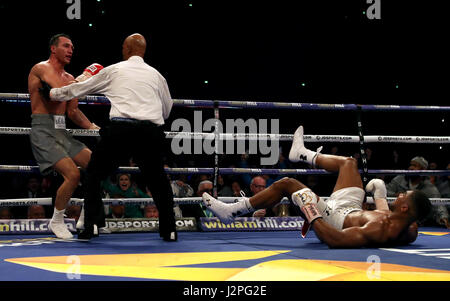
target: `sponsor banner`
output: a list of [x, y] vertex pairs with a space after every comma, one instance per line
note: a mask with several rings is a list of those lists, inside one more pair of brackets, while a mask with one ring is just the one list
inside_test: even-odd
[[[53, 234], [53, 232], [47, 228], [50, 221], [50, 219], [11, 219], [9, 220], [0, 220], [0, 235], [3, 234]], [[74, 219], [66, 219], [64, 220], [70, 232], [76, 232], [75, 226], [76, 224]]]
[[234, 231], [286, 231], [290, 230], [294, 231], [298, 231], [302, 228], [304, 221], [301, 217], [267, 217], [263, 218], [249, 217], [238, 217], [230, 224], [223, 224], [217, 217], [211, 218], [200, 217], [200, 228], [204, 231], [212, 232], [217, 231], [227, 231], [225, 232]]
[[[124, 218], [120, 219], [106, 219], [106, 228], [110, 230], [112, 233], [123, 232], [158, 232], [159, 228], [159, 220], [156, 218]], [[197, 231], [197, 224], [195, 218], [176, 218], [176, 227], [177, 231]]]
[[71, 242], [73, 240], [58, 239], [60, 238], [52, 237], [46, 237], [42, 238], [36, 238], [20, 239], [0, 240], [0, 248], [5, 247], [15, 247], [30, 246], [34, 246], [48, 244], [52, 244], [60, 242], [65, 243]]

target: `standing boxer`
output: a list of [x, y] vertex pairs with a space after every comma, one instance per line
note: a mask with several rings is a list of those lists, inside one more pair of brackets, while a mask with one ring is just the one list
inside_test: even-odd
[[86, 168], [91, 156], [91, 151], [82, 143], [66, 132], [65, 114], [77, 125], [86, 129], [96, 129], [100, 128], [93, 123], [78, 109], [78, 99], [74, 98], [64, 103], [47, 101], [41, 92], [43, 81], [57, 88], [75, 81], [73, 76], [64, 70], [65, 66], [71, 62], [74, 48], [70, 36], [63, 34], [59, 34], [52, 37], [50, 41], [50, 56], [48, 60], [34, 65], [29, 74], [28, 81], [28, 88], [31, 100], [32, 124], [30, 138], [32, 151], [42, 173], [47, 174], [53, 169], [63, 176], [64, 181], [57, 191], [55, 200], [54, 213], [48, 226], [58, 238], [69, 239], [73, 237], [64, 223], [64, 216], [65, 208], [73, 193], [77, 187], [80, 179], [80, 173], [76, 165]]
[[[60, 88], [52, 89], [49, 93], [50, 98], [55, 101], [66, 101], [73, 98], [93, 93], [104, 94], [111, 102], [110, 118], [111, 122], [109, 126], [103, 128], [100, 132], [101, 139], [94, 152], [87, 169], [87, 182], [85, 202], [85, 230], [79, 234], [78, 238], [89, 239], [94, 235], [94, 225], [101, 229], [105, 224], [101, 195], [101, 181], [118, 168], [121, 160], [127, 160], [132, 156], [142, 172], [159, 212], [159, 228], [160, 236], [166, 241], [176, 241], [177, 237], [173, 207], [173, 192], [168, 178], [165, 173], [163, 159], [165, 136], [162, 126], [169, 115], [173, 104], [166, 81], [158, 71], [145, 63], [143, 59], [146, 49], [146, 40], [141, 34], [133, 34], [126, 38], [122, 46], [123, 61], [105, 68], [91, 79], [81, 83], [76, 83]], [[151, 145], [141, 143], [143, 136], [148, 141], [153, 141]]]

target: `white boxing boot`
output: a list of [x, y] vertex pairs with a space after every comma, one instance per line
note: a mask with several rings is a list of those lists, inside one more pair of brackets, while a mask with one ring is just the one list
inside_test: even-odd
[[248, 198], [244, 198], [236, 203], [231, 204], [227, 204], [220, 201], [214, 198], [207, 193], [203, 193], [202, 198], [203, 202], [207, 209], [214, 213], [214, 215], [218, 217], [222, 223], [227, 224], [232, 223], [235, 217], [243, 215], [254, 211], [254, 210], [250, 203]]
[[289, 154], [289, 160], [294, 163], [299, 162], [304, 162], [309, 164], [315, 167], [315, 161], [317, 156], [323, 148], [319, 147], [316, 152], [312, 151], [308, 149], [304, 146], [304, 141], [303, 137], [304, 135], [304, 131], [303, 126], [300, 126], [294, 134], [293, 142]]
[[65, 209], [61, 210], [54, 208], [54, 212], [53, 216], [48, 225], [49, 230], [51, 230], [58, 238], [63, 239], [71, 239], [74, 237], [68, 229], [67, 226], [64, 222], [64, 215]]

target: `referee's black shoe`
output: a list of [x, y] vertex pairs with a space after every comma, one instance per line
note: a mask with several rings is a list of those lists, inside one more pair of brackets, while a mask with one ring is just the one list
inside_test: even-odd
[[84, 229], [79, 231], [78, 234], [78, 239], [86, 240], [90, 240], [93, 237], [97, 237], [99, 236], [98, 229], [97, 225], [93, 224], [95, 225], [85, 225]]

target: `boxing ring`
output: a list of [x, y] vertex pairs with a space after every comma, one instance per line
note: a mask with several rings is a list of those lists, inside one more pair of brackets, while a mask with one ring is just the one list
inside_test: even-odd
[[[407, 246], [394, 248], [330, 249], [318, 240], [312, 230], [304, 240], [300, 237], [301, 218], [285, 220], [292, 228], [272, 227], [260, 230], [222, 227], [215, 218], [207, 219], [197, 231], [179, 231], [178, 242], [168, 243], [161, 240], [157, 232], [102, 234], [88, 242], [81, 242], [75, 239], [68, 241], [59, 240], [49, 233], [36, 234], [25, 234], [28, 229], [19, 234], [0, 235], [0, 281], [128, 281], [145, 280], [214, 281], [419, 281], [450, 281], [450, 230], [443, 228], [420, 227], [417, 241]], [[219, 120], [219, 109], [270, 110], [274, 109], [308, 111], [322, 110], [356, 112], [358, 136], [304, 134], [305, 142], [324, 143], [350, 143], [359, 144], [363, 166], [360, 172], [365, 182], [369, 175], [450, 175], [450, 170], [369, 170], [364, 150], [366, 143], [450, 144], [450, 136], [367, 136], [363, 134], [360, 112], [369, 111], [411, 111], [450, 112], [450, 107], [426, 106], [394, 106], [370, 105], [217, 101], [199, 100], [174, 100], [175, 107], [209, 108], [214, 110], [214, 119]], [[208, 174], [213, 176], [215, 193], [219, 175], [234, 175], [238, 174], [295, 176], [300, 175], [334, 175], [324, 170], [316, 169], [221, 168], [217, 148], [214, 154], [214, 166], [205, 168], [166, 168], [167, 174]], [[166, 132], [166, 138], [210, 139], [214, 141], [242, 139], [248, 140], [291, 141], [293, 134], [266, 134], [220, 133], [216, 127], [214, 133], [186, 132]], [[0, 206], [51, 205], [51, 198], [11, 199], [0, 200]], [[29, 104], [29, 94], [0, 93], [0, 103]], [[0, 165], [0, 173], [39, 173], [38, 166]], [[104, 199], [105, 204], [151, 204], [153, 199]], [[19, 127], [0, 127], [0, 135], [28, 135], [31, 129]], [[97, 104], [108, 105], [108, 99], [98, 96], [89, 96], [80, 100], [80, 104]], [[69, 130], [75, 136], [98, 137], [98, 130]], [[175, 198], [176, 203], [201, 204], [201, 198]], [[139, 168], [121, 166], [117, 172], [139, 173]], [[450, 205], [450, 199], [430, 199], [434, 205]], [[71, 199], [70, 205], [83, 204], [83, 199]], [[235, 197], [219, 197], [224, 202], [235, 202]], [[217, 227], [208, 232], [207, 225]]]

